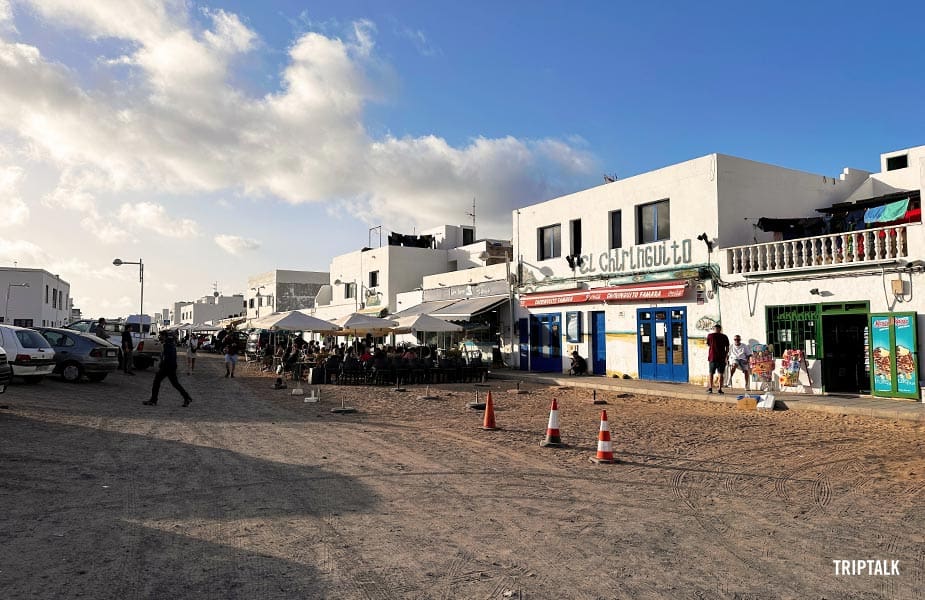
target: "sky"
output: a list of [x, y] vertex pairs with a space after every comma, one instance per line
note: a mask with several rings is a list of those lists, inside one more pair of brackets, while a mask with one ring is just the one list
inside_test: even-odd
[[42, 268], [69, 281], [74, 304], [87, 316], [119, 316], [138, 311], [138, 267], [112, 265], [113, 258], [144, 262], [146, 312], [208, 295], [246, 292], [247, 278], [276, 268], [326, 271], [332, 257], [379, 243], [378, 230], [411, 233], [444, 224], [469, 224], [475, 200], [477, 237], [511, 239], [511, 210], [600, 184], [605, 174], [623, 178], [715, 152], [830, 176], [850, 167], [877, 172], [881, 153], [925, 144], [925, 121], [922, 117], [925, 2], [715, 2], [334, 0], [202, 2], [190, 0], [0, 0], [0, 265]]

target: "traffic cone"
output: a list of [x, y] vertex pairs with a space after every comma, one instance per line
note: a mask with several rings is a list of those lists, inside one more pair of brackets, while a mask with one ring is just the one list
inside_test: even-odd
[[497, 429], [495, 421], [492, 397], [491, 391], [489, 390], [486, 397], [484, 419], [482, 429], [485, 430], [495, 430]]
[[603, 463], [613, 463], [617, 462], [613, 455], [610, 433], [606, 411], [602, 411], [597, 451], [596, 456], [590, 458], [590, 461], [600, 464]]
[[562, 447], [559, 429], [559, 421], [557, 400], [553, 398], [549, 418], [545, 439], [540, 444], [542, 447]]

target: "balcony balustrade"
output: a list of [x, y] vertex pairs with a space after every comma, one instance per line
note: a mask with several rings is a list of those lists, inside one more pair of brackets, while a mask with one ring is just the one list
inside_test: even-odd
[[907, 229], [922, 226], [904, 224], [878, 228], [727, 248], [727, 270], [729, 274], [769, 274], [781, 272], [869, 265], [908, 257]]

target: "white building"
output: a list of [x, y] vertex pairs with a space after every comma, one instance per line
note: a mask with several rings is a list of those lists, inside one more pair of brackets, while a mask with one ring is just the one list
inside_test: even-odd
[[286, 270], [277, 269], [248, 278], [248, 289], [245, 293], [246, 309], [246, 318], [253, 319], [265, 316], [273, 313], [294, 310], [309, 310], [314, 307], [317, 295], [321, 288], [329, 283], [329, 274], [325, 272]]
[[70, 285], [58, 276], [41, 269], [0, 267], [0, 299], [3, 303], [0, 315], [0, 322], [26, 327], [41, 326], [62, 326], [70, 322], [71, 306]]
[[[860, 335], [854, 360], [870, 363], [870, 357], [859, 355], [872, 313], [899, 309], [892, 292], [884, 294], [881, 283], [902, 272], [904, 308], [916, 312], [921, 301], [910, 292], [917, 278], [902, 261], [921, 256], [921, 222], [903, 227], [898, 242], [885, 243], [882, 253], [868, 253], [850, 264], [787, 258], [784, 246], [767, 246], [774, 234], [758, 230], [759, 219], [807, 219], [849, 200], [858, 200], [865, 206], [880, 206], [906, 194], [916, 209], [920, 200], [924, 147], [883, 156], [882, 174], [847, 169], [836, 179], [719, 154], [713, 154], [533, 205], [514, 211], [514, 238], [519, 288], [519, 366], [523, 369], [560, 372], [568, 369], [568, 353], [577, 349], [594, 373], [656, 380], [706, 382], [706, 334], [715, 322], [723, 322], [727, 333], [740, 332], [750, 342], [775, 341], [777, 355], [797, 342], [795, 331], [779, 334], [781, 315], [792, 316], [786, 306], [812, 304], [817, 314], [825, 311], [830, 298], [833, 312], [861, 315], [830, 324], [841, 335]], [[815, 390], [828, 390], [845, 369], [817, 365], [823, 345], [821, 340], [809, 353], [808, 366]], [[827, 238], [824, 243], [851, 246], [848, 233], [839, 240]], [[829, 290], [820, 280], [842, 279]], [[830, 336], [826, 354], [840, 345]], [[799, 247], [809, 254], [809, 241]], [[863, 242], [859, 233], [852, 246]], [[781, 269], [788, 260], [789, 273]], [[853, 391], [864, 391], [862, 382]]]
[[202, 297], [194, 302], [186, 303], [180, 303], [177, 309], [178, 319], [176, 324], [213, 324], [223, 319], [243, 316], [246, 310], [243, 293], [229, 296], [225, 296], [216, 292], [211, 295]]

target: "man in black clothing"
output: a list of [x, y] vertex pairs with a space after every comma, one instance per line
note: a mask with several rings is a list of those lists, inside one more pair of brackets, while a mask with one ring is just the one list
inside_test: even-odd
[[134, 375], [133, 369], [132, 367], [134, 343], [131, 333], [128, 328], [123, 328], [121, 336], [121, 346], [123, 357], [123, 370], [126, 375]]
[[191, 402], [191, 398], [187, 391], [182, 387], [177, 378], [177, 362], [176, 337], [165, 331], [159, 335], [163, 344], [163, 349], [158, 369], [153, 382], [151, 398], [142, 404], [152, 406], [157, 404], [160, 385], [163, 379], [167, 378], [176, 390], [180, 393], [184, 400], [183, 407], [188, 406]]

